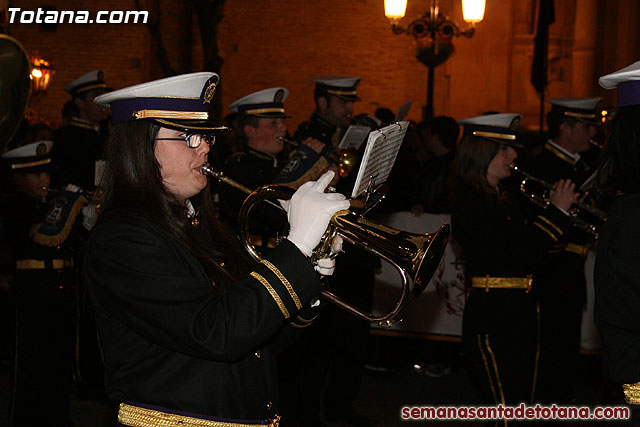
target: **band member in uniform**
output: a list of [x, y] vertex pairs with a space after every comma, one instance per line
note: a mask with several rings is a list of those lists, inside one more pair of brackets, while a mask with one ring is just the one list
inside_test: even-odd
[[[582, 315], [586, 301], [585, 261], [589, 245], [594, 240], [592, 235], [573, 227], [563, 239], [550, 250], [544, 266], [535, 274], [536, 294], [539, 298], [541, 314], [541, 347], [540, 370], [536, 394], [539, 402], [566, 404], [571, 402], [577, 377]], [[528, 172], [540, 179], [552, 183], [560, 179], [569, 179], [579, 188], [597, 169], [589, 164], [580, 156], [592, 148], [591, 139], [596, 135], [600, 122], [600, 97], [592, 98], [562, 98], [548, 100], [552, 107], [547, 117], [550, 138], [542, 151], [533, 161]], [[537, 215], [539, 208], [535, 204], [527, 203], [526, 207]]]
[[532, 275], [550, 247], [561, 239], [572, 222], [560, 209], [568, 210], [573, 202], [573, 185], [570, 181], [559, 180], [550, 196], [551, 206], [528, 225], [519, 206], [502, 187], [502, 181], [511, 175], [511, 166], [517, 156], [516, 148], [521, 147], [516, 138], [516, 129], [521, 116], [514, 114], [493, 114], [461, 120], [464, 130], [464, 136], [458, 148], [454, 165], [452, 212], [452, 231], [462, 250], [469, 274], [472, 278], [472, 287], [464, 309], [463, 322], [463, 347], [487, 402], [498, 404], [516, 404], [533, 401], [537, 369], [538, 343], [537, 339], [539, 319], [535, 297], [531, 292]]
[[103, 165], [102, 160], [104, 147], [106, 140], [101, 129], [101, 125], [108, 117], [108, 110], [96, 104], [94, 98], [110, 90], [105, 81], [103, 70], [96, 70], [83, 75], [66, 86], [65, 91], [69, 93], [77, 109], [77, 115], [72, 118], [69, 125], [58, 129], [54, 134], [53, 140], [55, 144], [52, 154], [53, 163], [55, 167], [52, 178], [55, 189], [71, 183], [87, 190], [94, 190], [96, 180], [96, 170], [99, 175]]
[[[71, 184], [88, 191], [94, 190], [104, 167], [103, 153], [106, 139], [104, 130], [109, 110], [93, 102], [96, 97], [111, 90], [105, 82], [105, 73], [101, 70], [95, 70], [81, 76], [67, 85], [64, 90], [70, 94], [77, 109], [77, 115], [72, 118], [69, 125], [56, 130], [53, 137], [54, 145], [52, 151], [52, 187], [61, 188]], [[80, 310], [78, 352], [76, 374], [76, 380], [81, 393], [101, 393], [104, 388], [102, 363], [100, 359], [93, 312], [86, 296], [83, 284], [79, 280], [79, 312]], [[75, 256], [74, 265], [81, 270], [81, 259], [79, 251]]]
[[595, 307], [595, 318], [601, 337], [607, 372], [612, 381], [622, 385], [626, 401], [632, 409], [632, 425], [640, 425], [640, 282], [638, 248], [640, 244], [640, 140], [640, 61], [599, 79], [600, 85], [607, 89], [617, 88], [617, 110], [612, 123], [610, 137], [605, 147], [599, 178], [605, 189], [616, 195], [615, 199], [599, 236], [594, 278], [596, 294]]
[[114, 126], [107, 150], [107, 166], [104, 177], [104, 192], [97, 222], [88, 244], [84, 265], [90, 293], [94, 305], [105, 365], [107, 394], [120, 403], [119, 423], [128, 426], [159, 425], [167, 420], [180, 424], [196, 425], [192, 418], [215, 421], [215, 426], [277, 424], [277, 387], [273, 355], [287, 335], [310, 321], [310, 304], [321, 288], [319, 277], [309, 259], [334, 213], [349, 206], [343, 195], [324, 193], [332, 172], [299, 188], [287, 205], [290, 233], [260, 264], [248, 264], [233, 238], [215, 219], [206, 177], [201, 171], [216, 131], [223, 130], [209, 120], [208, 110], [220, 78], [215, 73], [203, 72], [172, 77], [125, 88], [96, 98], [98, 104], [111, 107]]
[[72, 368], [76, 331], [76, 304], [75, 281], [71, 255], [77, 241], [76, 220], [86, 200], [80, 193], [68, 191], [59, 191], [52, 195], [49, 190], [50, 178], [49, 174], [51, 141], [39, 141], [14, 148], [4, 153], [1, 158], [8, 170], [15, 191], [3, 200], [1, 213], [3, 228], [11, 248], [15, 268], [11, 282], [11, 292], [15, 309], [15, 344], [10, 393], [9, 418], [11, 427], [40, 425], [71, 426], [69, 407], [72, 379]]
[[[319, 141], [323, 144], [322, 151], [318, 153], [302, 146], [294, 153], [282, 172], [277, 182], [295, 187], [311, 179], [315, 179], [326, 170], [330, 163], [328, 159], [331, 153], [338, 145], [342, 136], [352, 122], [353, 103], [360, 100], [356, 93], [356, 89], [360, 81], [359, 77], [324, 76], [312, 79], [316, 84], [314, 91], [315, 110], [310, 120], [300, 123], [293, 137], [299, 142], [303, 143], [311, 138]], [[355, 176], [351, 185], [355, 181]]]
[[[234, 101], [229, 107], [232, 112], [237, 113], [233, 126], [246, 148], [242, 151], [227, 158], [223, 171], [225, 175], [249, 189], [253, 190], [263, 185], [272, 183], [283, 167], [280, 157], [285, 145], [286, 135], [285, 119], [290, 117], [285, 112], [283, 103], [288, 95], [288, 90], [281, 87], [274, 87], [256, 92]], [[264, 250], [275, 247], [276, 238], [286, 225], [286, 218], [280, 210], [267, 203], [262, 203], [254, 209], [250, 223], [251, 240], [253, 244]], [[238, 214], [247, 193], [232, 186], [221, 184], [218, 188], [220, 199], [220, 208], [221, 218], [234, 228], [238, 228]], [[314, 139], [318, 153], [323, 145]]]

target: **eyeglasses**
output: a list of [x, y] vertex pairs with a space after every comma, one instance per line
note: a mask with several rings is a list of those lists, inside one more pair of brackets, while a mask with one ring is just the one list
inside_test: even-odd
[[179, 138], [156, 138], [156, 140], [171, 140], [184, 141], [188, 147], [194, 149], [199, 147], [203, 141], [210, 146], [214, 144], [216, 139], [214, 134], [192, 134], [182, 133]]

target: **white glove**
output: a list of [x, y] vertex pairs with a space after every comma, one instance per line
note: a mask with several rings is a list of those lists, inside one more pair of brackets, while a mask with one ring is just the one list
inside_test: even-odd
[[337, 193], [323, 193], [334, 175], [334, 171], [328, 171], [316, 181], [310, 181], [305, 183], [295, 192], [287, 206], [287, 211], [290, 228], [288, 239], [293, 243], [307, 256], [311, 256], [313, 250], [319, 243], [328, 226], [330, 219], [337, 211], [349, 208], [350, 204], [343, 194]]
[[328, 257], [322, 258], [318, 260], [315, 269], [320, 275], [326, 276], [330, 276], [334, 273], [335, 267], [335, 257], [338, 253], [342, 252], [342, 248], [343, 240], [341, 236], [337, 235], [333, 240], [331, 248], [331, 252]]

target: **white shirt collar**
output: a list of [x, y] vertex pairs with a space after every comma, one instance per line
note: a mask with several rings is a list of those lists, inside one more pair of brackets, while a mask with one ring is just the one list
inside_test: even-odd
[[186, 205], [187, 213], [187, 217], [191, 219], [192, 218], [196, 215], [196, 212], [191, 202], [187, 198], [185, 205]]
[[581, 157], [579, 153], [572, 154], [562, 147], [557, 144], [552, 141], [554, 140], [549, 139], [548, 142], [549, 143], [554, 147], [571, 158], [574, 159], [574, 164], [575, 164], [579, 161]]

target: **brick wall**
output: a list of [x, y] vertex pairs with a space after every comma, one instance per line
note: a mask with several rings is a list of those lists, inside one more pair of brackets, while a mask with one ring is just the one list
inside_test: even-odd
[[[324, 74], [358, 75], [363, 78], [358, 91], [362, 101], [356, 104], [355, 113], [371, 113], [381, 105], [395, 110], [409, 98], [415, 101], [408, 118], [419, 121], [426, 97], [427, 69], [413, 57], [411, 36], [392, 34], [381, 0], [227, 0], [219, 33], [219, 48], [224, 61], [221, 86], [217, 96], [221, 96], [225, 115], [231, 101], [251, 92], [273, 86], [286, 86], [291, 92], [285, 106], [292, 117], [287, 124], [291, 131], [311, 114], [313, 106], [311, 77]], [[456, 53], [443, 65], [435, 69], [434, 114], [447, 114], [460, 119], [490, 110], [519, 112], [525, 115], [524, 125], [537, 124], [538, 98], [528, 81], [535, 28], [536, 1], [532, 0], [487, 0], [485, 21], [477, 25], [475, 37], [454, 39]], [[117, 88], [164, 76], [155, 58], [156, 43], [144, 25], [59, 24], [54, 32], [46, 31], [36, 24], [12, 24], [8, 31], [31, 52], [35, 50], [55, 63], [56, 71], [52, 85], [40, 104], [41, 114], [57, 125], [62, 107], [68, 96], [62, 91], [66, 84], [83, 73], [98, 68], [104, 69], [109, 83]], [[152, 18], [160, 19], [163, 41], [169, 57], [169, 65], [178, 73], [202, 70], [202, 50], [191, 1], [141, 0], [143, 8], [149, 11]], [[622, 6], [610, 7], [611, 2], [595, 0], [603, 16], [595, 30], [601, 35], [597, 50], [597, 71], [614, 71], [619, 63], [632, 63], [640, 55], [637, 41], [623, 50], [607, 48], [607, 43], [638, 39], [639, 17], [629, 15]], [[571, 56], [575, 0], [565, 0], [556, 7], [556, 24], [551, 27], [553, 55], [558, 57], [555, 63], [565, 76], [550, 84], [548, 97], [598, 95], [602, 93], [595, 84], [589, 93], [575, 93], [567, 76], [571, 76]], [[134, 0], [116, 0], [102, 2], [47, 0], [46, 4], [67, 10], [134, 10]], [[456, 0], [440, 0], [441, 11], [463, 25], [460, 2]], [[401, 25], [405, 26], [426, 9], [428, 1], [411, 0]], [[44, 4], [36, 0], [10, 1], [12, 6], [33, 10]], [[615, 16], [624, 16], [627, 30], [621, 30]], [[615, 32], [607, 29], [617, 25]]]

